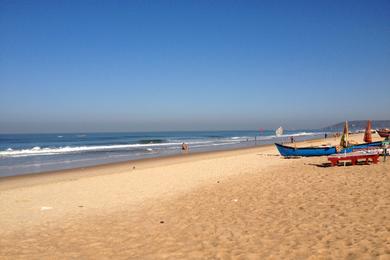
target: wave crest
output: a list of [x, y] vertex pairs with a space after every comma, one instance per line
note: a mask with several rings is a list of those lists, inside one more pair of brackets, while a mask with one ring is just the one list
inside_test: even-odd
[[116, 150], [136, 148], [144, 148], [160, 146], [167, 146], [180, 145], [180, 143], [151, 143], [147, 144], [131, 144], [115, 145], [93, 146], [84, 146], [70, 147], [68, 146], [64, 147], [52, 148], [48, 148], [34, 147], [30, 149], [26, 149], [14, 150], [10, 148], [6, 150], [0, 152], [0, 157], [21, 157], [25, 156], [48, 155], [60, 154], [75, 153], [86, 152], [103, 151]]

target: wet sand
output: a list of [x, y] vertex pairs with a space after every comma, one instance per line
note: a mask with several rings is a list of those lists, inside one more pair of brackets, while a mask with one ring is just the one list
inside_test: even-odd
[[[246, 259], [390, 259], [390, 160], [374, 165], [362, 165], [342, 167], [325, 167], [326, 157], [287, 159], [281, 158], [273, 146], [182, 156], [62, 171], [58, 173], [0, 179], [0, 257], [7, 259], [67, 259], [76, 258], [89, 259], [104, 258], [127, 259]], [[299, 146], [338, 142], [333, 138], [296, 144]], [[353, 135], [354, 139], [361, 140], [363, 135]]]

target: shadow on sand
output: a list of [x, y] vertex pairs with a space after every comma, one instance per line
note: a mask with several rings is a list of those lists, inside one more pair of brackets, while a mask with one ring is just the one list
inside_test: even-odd
[[[326, 162], [326, 163], [317, 164], [313, 163], [308, 163], [307, 165], [315, 166], [323, 168], [332, 167], [331, 163], [330, 162]], [[353, 166], [355, 166], [350, 162], [345, 162], [347, 163], [342, 162], [340, 163], [338, 163], [337, 166], [333, 166], [336, 167]], [[373, 163], [360, 162], [358, 162], [354, 165], [370, 165]]]

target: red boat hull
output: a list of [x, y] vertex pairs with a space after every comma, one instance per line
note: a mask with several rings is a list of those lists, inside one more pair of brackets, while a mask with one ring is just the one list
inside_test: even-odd
[[386, 138], [390, 136], [390, 129], [380, 129], [378, 130], [377, 131], [377, 132], [381, 137]]

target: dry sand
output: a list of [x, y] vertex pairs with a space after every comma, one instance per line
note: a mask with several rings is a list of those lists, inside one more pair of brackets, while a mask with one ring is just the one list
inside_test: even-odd
[[[21, 177], [0, 179], [0, 258], [11, 259], [70, 259], [74, 258], [91, 259], [104, 258], [127, 259], [267, 259], [390, 259], [390, 160], [374, 165], [364, 165], [341, 167], [322, 167], [327, 161], [326, 157], [287, 159], [280, 158], [273, 146], [255, 148], [132, 162]], [[323, 139], [298, 145], [325, 143]], [[355, 135], [354, 139], [361, 140], [363, 135]], [[336, 142], [332, 137], [325, 142]]]

